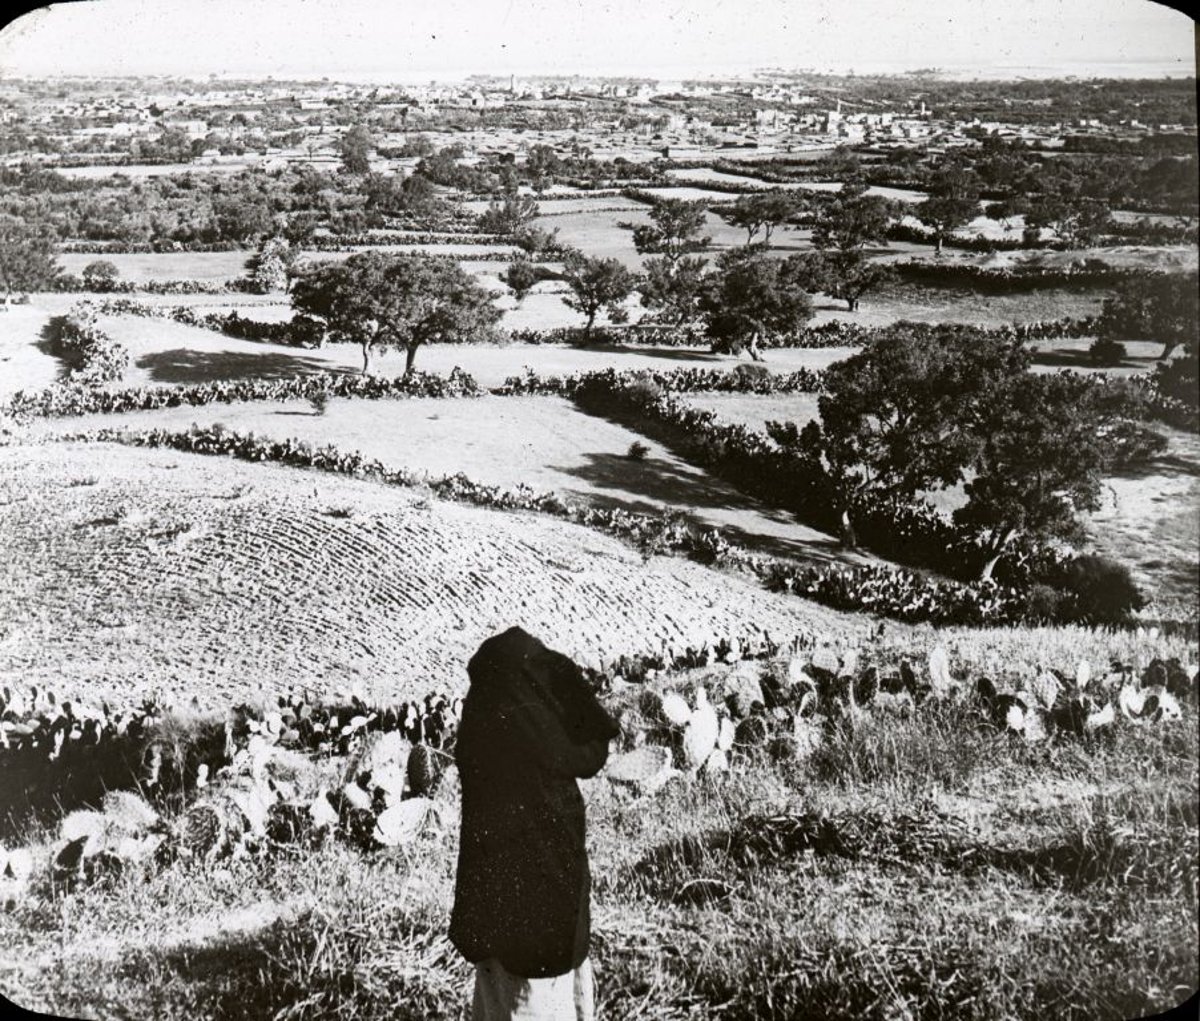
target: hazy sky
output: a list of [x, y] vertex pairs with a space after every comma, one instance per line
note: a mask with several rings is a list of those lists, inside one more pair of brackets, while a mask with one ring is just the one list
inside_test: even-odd
[[169, 74], [388, 72], [404, 78], [483, 73], [636, 73], [664, 77], [769, 65], [860, 70], [927, 67], [976, 68], [989, 77], [997, 67], [1089, 73], [1088, 68], [1194, 74], [1195, 47], [1192, 20], [1150, 0], [650, 0], [181, 0], [90, 0], [84, 3], [55, 4], [21, 17], [0, 32], [0, 74], [164, 73]]

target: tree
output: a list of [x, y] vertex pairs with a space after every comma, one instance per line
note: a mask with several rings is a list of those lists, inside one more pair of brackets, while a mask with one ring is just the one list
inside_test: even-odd
[[787, 222], [800, 211], [801, 199], [795, 192], [783, 191], [772, 191], [739, 196], [732, 207], [718, 213], [729, 225], [747, 230], [746, 244], [750, 246], [761, 229], [764, 233], [763, 245], [769, 246], [772, 232], [774, 228]]
[[759, 345], [764, 339], [798, 330], [814, 314], [803, 277], [795, 260], [768, 259], [752, 249], [734, 250], [721, 254], [717, 269], [707, 281], [699, 299], [699, 306], [705, 318], [706, 331], [713, 341], [714, 349], [737, 352], [745, 348], [754, 360], [761, 360]]
[[625, 223], [619, 225], [632, 231], [635, 248], [639, 254], [661, 255], [673, 266], [683, 257], [703, 251], [711, 242], [711, 237], [701, 235], [706, 219], [706, 207], [703, 201], [690, 202], [678, 199], [665, 199], [655, 203], [649, 212], [651, 223], [636, 225]]
[[832, 488], [836, 512], [841, 516], [844, 542], [854, 545], [853, 510], [865, 500], [911, 500], [920, 493], [960, 482], [979, 448], [979, 424], [997, 393], [1003, 391], [1012, 377], [1025, 371], [1030, 355], [1019, 343], [997, 340], [971, 327], [939, 326], [901, 322], [876, 337], [860, 353], [828, 367], [819, 403], [820, 423], [812, 422], [806, 429], [805, 444], [819, 452]]
[[82, 279], [89, 290], [104, 293], [112, 291], [119, 276], [119, 271], [115, 264], [107, 260], [96, 260], [86, 265], [81, 274]]
[[1078, 196], [1062, 193], [1042, 193], [1023, 200], [1027, 237], [1033, 243], [1039, 242], [1042, 229], [1049, 229], [1069, 247], [1085, 247], [1091, 244], [1109, 227], [1111, 220], [1109, 209], [1101, 199], [1088, 196]]
[[931, 183], [929, 197], [915, 207], [914, 214], [919, 221], [932, 229], [935, 235], [936, 253], [940, 256], [945, 238], [971, 221], [979, 212], [979, 181], [973, 172], [959, 166], [951, 165], [944, 168], [935, 175]]
[[0, 216], [0, 281], [5, 291], [5, 307], [7, 308], [15, 291], [32, 291], [48, 285], [59, 273], [53, 237], [48, 227], [38, 224], [32, 224], [12, 216]]
[[1099, 327], [1101, 337], [1117, 340], [1154, 340], [1164, 344], [1159, 360], [1167, 360], [1178, 346], [1195, 355], [1200, 338], [1200, 280], [1196, 271], [1184, 273], [1153, 273], [1124, 279], [1117, 285], [1115, 293], [1104, 301]]
[[264, 240], [256, 252], [245, 263], [247, 275], [257, 293], [267, 293], [273, 291], [288, 291], [291, 281], [292, 273], [300, 254], [299, 250], [284, 237], [275, 235]]
[[227, 195], [217, 195], [213, 201], [213, 227], [218, 237], [239, 242], [250, 241], [270, 233], [274, 225], [270, 207], [261, 201], [258, 197], [243, 193], [234, 193]]
[[356, 124], [347, 130], [342, 136], [339, 147], [344, 171], [352, 175], [366, 175], [370, 170], [370, 156], [375, 148], [375, 141], [364, 124]]
[[1045, 375], [1022, 373], [997, 392], [977, 427], [981, 445], [973, 464], [974, 474], [965, 484], [967, 503], [953, 514], [956, 524], [975, 532], [989, 553], [981, 575], [987, 579], [1012, 540], [1021, 533], [1041, 538], [1078, 539], [1082, 533], [1078, 513], [1099, 509], [1104, 474], [1117, 457], [1125, 417], [1111, 395], [1085, 377], [1064, 373]]
[[838, 145], [817, 162], [817, 172], [823, 177], [833, 181], [844, 182], [857, 180], [861, 177], [862, 171], [861, 161], [856, 153], [846, 145]]
[[528, 225], [517, 231], [512, 238], [513, 243], [525, 253], [535, 258], [552, 254], [561, 247], [558, 238], [558, 228], [548, 231], [532, 225]]
[[527, 196], [507, 195], [501, 204], [495, 201], [490, 202], [487, 210], [480, 214], [478, 221], [479, 228], [482, 232], [504, 235], [513, 235], [526, 228], [539, 213], [539, 207], [536, 201]]
[[301, 272], [292, 288], [293, 309], [322, 321], [334, 341], [360, 343], [363, 353], [363, 373], [369, 372], [372, 350], [394, 347], [406, 350], [405, 376], [412, 374], [417, 348], [428, 342], [454, 343], [480, 339], [488, 335], [502, 313], [493, 305], [493, 298], [474, 278], [451, 259], [420, 255], [360, 252], [341, 262], [322, 261]]
[[597, 315], [604, 310], [612, 322], [623, 322], [627, 317], [623, 304], [633, 290], [636, 282], [634, 275], [618, 259], [589, 257], [578, 251], [571, 251], [565, 259], [562, 277], [572, 292], [562, 299], [566, 305], [586, 317], [585, 333], [590, 335]]
[[689, 327], [701, 316], [700, 299], [706, 283], [705, 270], [708, 264], [706, 259], [684, 256], [673, 263], [663, 256], [645, 260], [643, 274], [638, 283], [642, 305], [653, 310], [658, 320], [672, 326]]
[[849, 311], [856, 311], [862, 295], [876, 288], [892, 275], [887, 267], [870, 263], [865, 250], [867, 245], [874, 243], [886, 244], [886, 234], [895, 214], [893, 204], [879, 197], [867, 195], [865, 187], [858, 182], [844, 184], [834, 200], [826, 204], [818, 214], [813, 231], [813, 244], [819, 250], [813, 255], [804, 257], [803, 262], [810, 290], [821, 290], [835, 298], [846, 301]]
[[507, 285], [519, 304], [528, 296], [534, 286], [538, 283], [556, 276], [552, 271], [536, 264], [527, 257], [519, 255], [500, 275], [500, 280]]

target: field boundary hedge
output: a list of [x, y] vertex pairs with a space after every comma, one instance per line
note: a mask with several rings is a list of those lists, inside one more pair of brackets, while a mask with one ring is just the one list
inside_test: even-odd
[[553, 493], [539, 493], [525, 487], [513, 490], [477, 483], [460, 474], [435, 479], [409, 469], [392, 469], [357, 452], [342, 452], [331, 446], [320, 448], [295, 440], [273, 441], [217, 427], [175, 432], [168, 430], [100, 430], [54, 437], [52, 442], [108, 442], [275, 463], [364, 479], [402, 487], [425, 486], [439, 498], [491, 509], [538, 512], [597, 530], [634, 544], [647, 553], [677, 553], [711, 566], [722, 565], [752, 573], [771, 590], [801, 596], [837, 609], [876, 613], [902, 621], [993, 626], [1020, 623], [1026, 619], [1026, 601], [1019, 590], [985, 581], [971, 584], [933, 580], [915, 572], [888, 565], [861, 567], [819, 567], [751, 552], [728, 541], [720, 529], [692, 526], [675, 510], [653, 515], [575, 504]]
[[18, 391], [0, 409], [13, 417], [68, 417], [89, 414], [119, 413], [175, 407], [253, 401], [306, 399], [315, 401], [337, 397], [353, 397], [369, 399], [476, 397], [485, 393], [469, 374], [456, 367], [446, 376], [416, 372], [406, 377], [386, 378], [350, 373], [318, 373], [281, 380], [251, 380], [205, 383], [177, 387], [163, 386], [110, 391], [91, 389], [83, 386], [59, 385], [32, 392]]

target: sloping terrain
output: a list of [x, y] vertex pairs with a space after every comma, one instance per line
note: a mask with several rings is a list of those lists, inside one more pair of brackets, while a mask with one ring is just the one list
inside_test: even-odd
[[[724, 528], [740, 543], [770, 554], [817, 560], [865, 563], [874, 558], [841, 549], [836, 538], [802, 524], [789, 513], [773, 509], [627, 427], [584, 413], [563, 397], [484, 397], [480, 398], [379, 400], [333, 399], [319, 414], [308, 401], [256, 402], [179, 407], [70, 419], [49, 419], [32, 423], [31, 434], [73, 434], [85, 429], [163, 429], [185, 432], [191, 425], [218, 426], [280, 441], [291, 439], [358, 452], [392, 467], [404, 467], [440, 477], [462, 473], [476, 482], [513, 489], [524, 485], [538, 491], [553, 491], [571, 500], [643, 513], [655, 513], [674, 507], [702, 526]], [[640, 460], [626, 456], [632, 443], [641, 443], [647, 451]]]
[[242, 464], [198, 455], [94, 445], [57, 444], [0, 449], [0, 683], [43, 684], [57, 691], [122, 701], [158, 691], [174, 702], [195, 698], [204, 707], [226, 706], [301, 684], [327, 691], [353, 684], [380, 701], [466, 686], [465, 662], [484, 637], [517, 623], [585, 663], [704, 641], [763, 628], [780, 640], [817, 627], [851, 631], [869, 623], [762, 590], [755, 584], [675, 558], [644, 558], [632, 548], [588, 529], [530, 514], [502, 513], [441, 502], [418, 493], [274, 466]]

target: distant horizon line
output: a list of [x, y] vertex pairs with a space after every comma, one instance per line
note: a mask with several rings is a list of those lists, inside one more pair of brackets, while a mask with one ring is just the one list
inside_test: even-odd
[[471, 78], [622, 79], [716, 81], [769, 75], [818, 75], [832, 77], [919, 77], [998, 81], [1076, 79], [1184, 79], [1196, 77], [1196, 67], [1179, 67], [1180, 61], [1065, 61], [1060, 64], [999, 64], [983, 66], [972, 63], [949, 63], [931, 67], [876, 63], [862, 66], [832, 65], [787, 67], [780, 65], [733, 65], [701, 71], [688, 67], [614, 68], [584, 71], [515, 69], [494, 70], [474, 69], [417, 70], [321, 68], [309, 70], [278, 70], [168, 71], [164, 70], [9, 72], [0, 67], [0, 80], [25, 79], [105, 79], [166, 78], [196, 81], [221, 80], [325, 81], [353, 84], [377, 83], [422, 84], [433, 82], [462, 82]]

